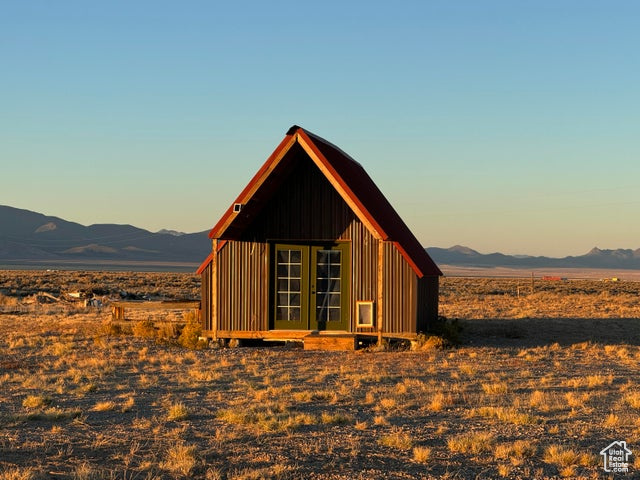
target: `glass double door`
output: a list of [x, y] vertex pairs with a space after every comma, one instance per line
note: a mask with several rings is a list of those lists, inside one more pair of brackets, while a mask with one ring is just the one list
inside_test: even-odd
[[349, 252], [348, 244], [288, 245], [284, 244], [276, 244], [274, 248], [273, 261], [273, 323], [275, 329], [332, 330], [347, 330], [349, 314], [348, 256]]

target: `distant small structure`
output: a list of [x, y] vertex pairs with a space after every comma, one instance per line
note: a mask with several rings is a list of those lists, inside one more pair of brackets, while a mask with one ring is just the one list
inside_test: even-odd
[[[203, 335], [215, 340], [252, 338], [294, 340], [309, 337], [305, 347], [316, 348], [353, 348], [356, 337], [413, 338], [437, 318], [439, 277], [442, 273], [359, 163], [331, 143], [297, 126], [293, 126], [272, 154], [210, 232], [212, 251], [197, 271], [202, 277], [202, 311]], [[331, 341], [322, 339], [329, 333], [334, 333]]]
[[90, 297], [92, 298], [86, 298], [84, 301], [84, 307], [102, 308], [104, 302], [100, 299], [95, 297]]

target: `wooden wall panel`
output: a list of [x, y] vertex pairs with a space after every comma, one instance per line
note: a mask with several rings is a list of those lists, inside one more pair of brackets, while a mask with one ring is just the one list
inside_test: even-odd
[[212, 292], [211, 287], [211, 277], [212, 267], [210, 263], [201, 274], [201, 321], [203, 330], [211, 330], [212, 327], [211, 322], [211, 296]]
[[378, 241], [361, 222], [356, 220], [351, 224], [350, 231], [350, 236], [352, 240], [351, 256], [352, 260], [352, 274], [351, 287], [352, 311], [351, 316], [352, 320], [351, 327], [351, 331], [356, 331], [366, 333], [373, 333], [376, 331], [375, 324], [375, 312], [374, 315], [374, 323], [372, 327], [358, 327], [356, 307], [357, 301], [373, 301], [375, 311], [377, 299], [377, 263]]
[[229, 241], [218, 253], [217, 257], [219, 262], [218, 275], [219, 300], [218, 305], [219, 330], [243, 330], [247, 331], [268, 330], [269, 308], [269, 294], [268, 247], [267, 243]]
[[438, 314], [439, 288], [439, 277], [424, 277], [418, 280], [417, 324], [417, 332], [426, 332], [429, 324], [437, 320]]
[[358, 219], [355, 215], [311, 160], [306, 157], [299, 160], [289, 176], [280, 186], [271, 199], [267, 201], [257, 217], [242, 234], [241, 239], [247, 241], [281, 240], [286, 241], [319, 240], [350, 240], [350, 227], [353, 221]]
[[384, 241], [383, 295], [384, 299], [383, 310], [383, 333], [416, 333], [417, 280], [417, 276], [393, 243]]

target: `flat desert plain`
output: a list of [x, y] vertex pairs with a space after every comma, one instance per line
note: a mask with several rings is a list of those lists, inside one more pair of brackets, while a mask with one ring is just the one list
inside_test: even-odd
[[[44, 292], [58, 299], [64, 291], [89, 290], [106, 299], [122, 291], [152, 298], [192, 298], [198, 295], [198, 278], [183, 274], [55, 272], [4, 272], [0, 277], [0, 479], [156, 479], [185, 478], [230, 479], [611, 478], [639, 478], [640, 472], [640, 389], [640, 284], [632, 281], [606, 282], [595, 280], [542, 282], [523, 279], [443, 278], [441, 285], [441, 314], [461, 327], [456, 347], [434, 348], [439, 342], [425, 341], [414, 350], [393, 347], [384, 351], [369, 349], [352, 352], [310, 352], [293, 345], [193, 349], [182, 346], [189, 312], [153, 312], [153, 326], [143, 311], [124, 324], [112, 324], [109, 308], [88, 308], [71, 304], [37, 302]], [[626, 465], [616, 465], [599, 453], [614, 442], [625, 442], [630, 454], [625, 454]], [[627, 473], [605, 473], [605, 459], [609, 470], [627, 468]]]

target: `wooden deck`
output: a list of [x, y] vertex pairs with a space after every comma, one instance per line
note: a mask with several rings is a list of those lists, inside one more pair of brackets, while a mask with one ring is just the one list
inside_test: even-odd
[[[209, 330], [205, 330], [201, 333], [203, 337], [229, 339], [233, 338], [244, 339], [285, 340], [301, 340], [306, 336], [314, 333], [325, 336], [338, 335], [350, 335], [358, 337], [369, 338], [378, 337], [378, 332], [359, 332], [337, 331], [288, 330], [221, 330], [215, 331]], [[416, 338], [418, 334], [410, 333], [383, 333], [381, 337], [389, 339], [401, 339], [412, 340]]]
[[311, 333], [303, 338], [304, 348], [306, 350], [328, 350], [351, 351], [355, 350], [357, 347], [357, 339], [356, 335], [350, 334], [328, 335], [321, 335], [317, 333]]
[[[360, 340], [366, 340], [372, 343], [381, 337], [375, 332], [370, 333], [339, 331], [282, 330], [254, 331], [223, 330], [214, 332], [204, 330], [201, 335], [206, 338], [215, 339], [263, 340], [270, 341], [298, 341], [303, 342], [305, 350], [357, 350]], [[413, 340], [418, 336], [414, 334], [383, 333], [381, 338], [401, 340]]]
[[195, 310], [200, 319], [200, 301], [117, 301], [111, 303], [112, 309], [112, 316], [113, 320], [125, 320], [125, 310], [129, 309], [148, 310]]

